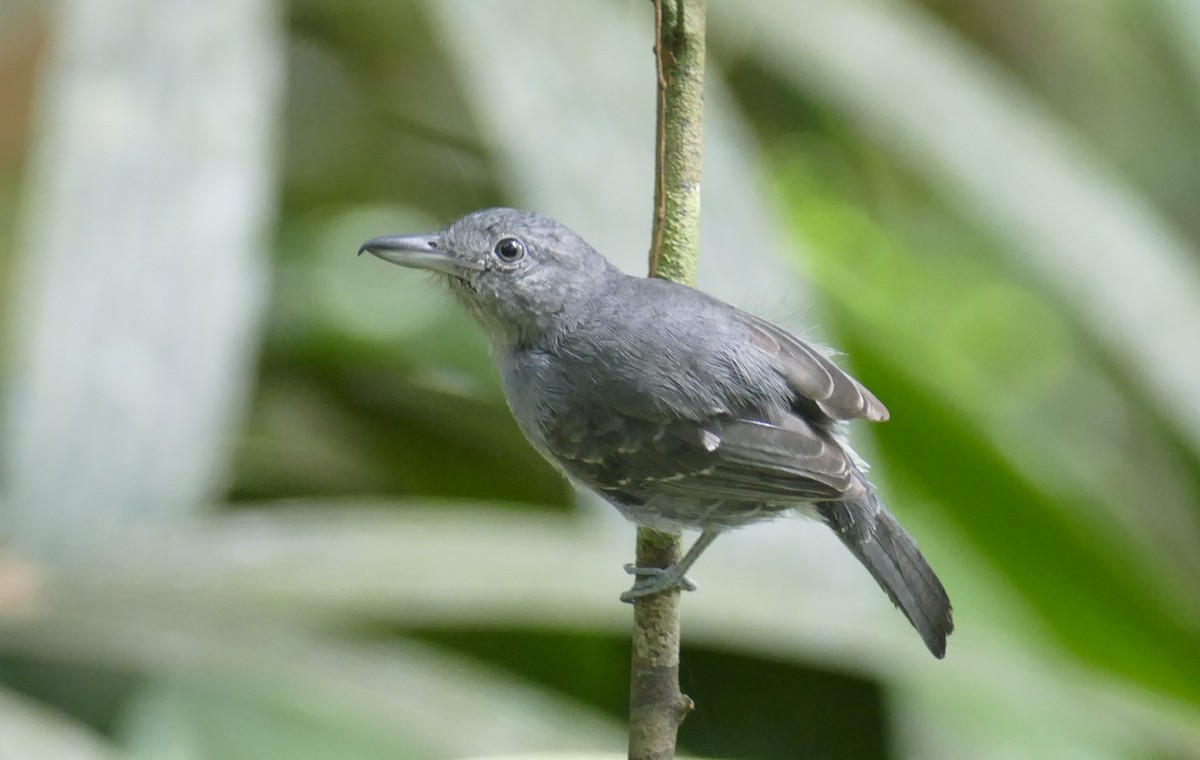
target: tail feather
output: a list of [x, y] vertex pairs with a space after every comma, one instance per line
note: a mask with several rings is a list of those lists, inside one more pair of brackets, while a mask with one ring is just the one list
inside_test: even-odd
[[862, 563], [922, 637], [929, 650], [938, 658], [944, 657], [947, 637], [953, 630], [951, 603], [941, 583], [922, 555], [914, 541], [872, 493], [863, 499], [823, 502], [816, 505], [822, 519]]

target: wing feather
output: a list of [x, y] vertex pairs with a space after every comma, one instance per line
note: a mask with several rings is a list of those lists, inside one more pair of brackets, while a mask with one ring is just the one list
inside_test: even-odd
[[773, 422], [724, 416], [697, 423], [679, 421], [664, 423], [625, 418], [617, 430], [607, 426], [611, 432], [597, 436], [595, 427], [587, 434], [547, 441], [553, 453], [569, 473], [590, 485], [611, 493], [618, 492], [637, 502], [656, 496], [701, 500], [723, 499], [750, 503], [796, 503], [839, 498], [858, 493], [862, 486], [846, 453], [834, 440], [819, 432], [800, 417], [790, 416]]
[[751, 314], [740, 312], [755, 344], [772, 357], [775, 367], [797, 393], [815, 403], [820, 410], [834, 420], [865, 418], [872, 421], [884, 421], [890, 417], [886, 407], [866, 388], [834, 363], [817, 348], [774, 325]]

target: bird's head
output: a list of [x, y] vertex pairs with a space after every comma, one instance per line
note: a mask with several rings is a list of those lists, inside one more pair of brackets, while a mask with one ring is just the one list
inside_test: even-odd
[[534, 343], [569, 329], [585, 311], [587, 302], [616, 270], [581, 238], [559, 222], [538, 215], [507, 208], [491, 208], [470, 213], [437, 233], [377, 237], [363, 244], [358, 253], [368, 252], [382, 259], [403, 266], [431, 271], [441, 276], [493, 339], [503, 345]]

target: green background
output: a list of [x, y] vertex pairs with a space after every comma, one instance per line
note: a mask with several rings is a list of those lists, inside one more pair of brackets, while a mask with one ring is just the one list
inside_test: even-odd
[[[890, 507], [917, 538], [954, 600], [957, 629], [939, 663], [837, 541], [819, 526], [794, 520], [749, 528], [719, 541], [692, 573], [701, 590], [684, 598], [683, 688], [699, 705], [682, 729], [681, 748], [698, 756], [741, 758], [1200, 758], [1200, 4], [1193, 0], [711, 1], [701, 287], [844, 352], [841, 360], [890, 407], [891, 421], [852, 431]], [[0, 518], [0, 758], [440, 758], [548, 753], [579, 758], [624, 751], [629, 609], [618, 602], [634, 531], [605, 506], [575, 492], [527, 446], [509, 418], [481, 335], [430, 278], [352, 255], [361, 241], [380, 234], [430, 231], [471, 209], [503, 203], [559, 217], [630, 273], [643, 271], [650, 224], [654, 89], [649, 2], [262, 0], [261, 70], [269, 72], [257, 164], [268, 197], [245, 224], [259, 274], [240, 352], [222, 370], [228, 402], [211, 406], [151, 383], [135, 403], [217, 422], [190, 444], [216, 465], [169, 506], [136, 496], [157, 465], [94, 473], [88, 461], [157, 447], [153, 432], [64, 407], [33, 411], [54, 422], [44, 458], [23, 457], [19, 421], [0, 440], [7, 464]], [[6, 301], [3, 387], [11, 420], [38, 396], [18, 393], [38, 352], [68, 352], [99, 368], [108, 330], [83, 346], [58, 347], [35, 326], [54, 322], [57, 279], [37, 276], [36, 263], [60, 250], [114, 265], [93, 280], [102, 303], [109, 274], [152, 294], [170, 266], [183, 266], [182, 239], [152, 241], [162, 264], [116, 272], [103, 223], [68, 247], [49, 232], [69, 226], [51, 168], [59, 158], [93, 177], [95, 150], [66, 153], [54, 102], [69, 88], [72, 28], [88, 5], [9, 2], [0, 6], [0, 285]], [[179, 4], [107, 0], [97, 33], [157, 25], [144, 44], [171, 46], [201, 28], [169, 18]], [[119, 178], [105, 183], [135, 230], [164, 204], [188, 205], [186, 176], [140, 206]], [[107, 109], [121, 93], [82, 83], [96, 110], [78, 133], [138, 142]], [[195, 124], [243, 118], [241, 93], [203, 91], [197, 73]], [[94, 500], [58, 519], [27, 493], [57, 494], [64, 474]], [[50, 459], [83, 440], [108, 440], [64, 464]], [[146, 73], [112, 63], [108, 85]], [[100, 369], [78, 380], [104, 398]], [[215, 44], [211, 68], [232, 59]], [[190, 79], [171, 84], [188, 101]]]

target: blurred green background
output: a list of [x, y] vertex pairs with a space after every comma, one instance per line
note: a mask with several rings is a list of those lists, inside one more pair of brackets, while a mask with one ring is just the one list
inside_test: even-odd
[[[572, 490], [526, 446], [508, 416], [481, 336], [430, 279], [352, 254], [371, 235], [431, 230], [478, 206], [513, 204], [561, 218], [627, 271], [643, 272], [650, 222], [654, 89], [650, 4], [644, 0], [294, 0], [63, 0], [51, 3], [0, 0], [0, 292], [4, 296], [0, 514], [0, 758], [445, 758], [523, 755], [581, 758], [623, 752], [629, 609], [618, 602], [634, 533], [610, 508]], [[1200, 758], [1200, 3], [1195, 0], [760, 0], [711, 0], [701, 287], [844, 352], [843, 360], [891, 409], [892, 421], [853, 432], [888, 503], [921, 544], [953, 597], [958, 629], [939, 663], [829, 531], [794, 519], [744, 530], [719, 541], [692, 573], [702, 588], [685, 599], [682, 685], [699, 706], [683, 727], [680, 746], [697, 757], [774, 758]]]

